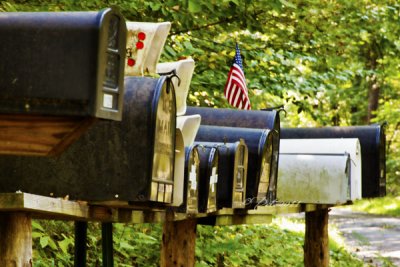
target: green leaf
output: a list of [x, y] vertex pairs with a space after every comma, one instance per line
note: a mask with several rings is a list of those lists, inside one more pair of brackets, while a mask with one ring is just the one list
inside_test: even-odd
[[196, 13], [201, 11], [201, 5], [198, 0], [189, 0], [188, 7], [189, 11], [192, 13]]
[[42, 248], [44, 248], [48, 245], [49, 241], [49, 236], [42, 236], [40, 239], [40, 244]]

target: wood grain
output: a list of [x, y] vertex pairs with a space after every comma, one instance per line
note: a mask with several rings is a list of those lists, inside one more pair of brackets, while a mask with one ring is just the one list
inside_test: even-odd
[[17, 155], [49, 156], [58, 154], [64, 150], [89, 128], [96, 119], [89, 117], [74, 117], [52, 116], [30, 115], [15, 114], [11, 115], [4, 114], [0, 114], [0, 154]]

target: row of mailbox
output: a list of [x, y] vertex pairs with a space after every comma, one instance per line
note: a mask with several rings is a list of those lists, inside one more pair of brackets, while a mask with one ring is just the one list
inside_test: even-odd
[[[187, 212], [196, 212], [195, 205], [200, 212], [210, 212], [222, 207], [253, 207], [259, 203], [272, 204], [277, 200], [282, 201], [310, 203], [341, 203], [363, 197], [375, 197], [385, 194], [385, 135], [381, 126], [338, 127], [307, 129], [280, 129], [279, 111], [250, 111], [188, 107], [186, 115], [200, 115], [202, 124], [196, 134], [195, 125], [189, 123], [180, 130], [176, 130], [177, 122], [174, 89], [169, 78], [125, 77], [124, 111], [122, 121], [102, 120], [97, 123], [57, 158], [0, 155], [0, 192], [20, 191], [62, 197], [67, 195], [72, 199], [95, 201], [104, 201], [115, 199], [148, 205], [169, 204], [178, 207], [183, 205]], [[192, 130], [193, 137], [183, 136], [181, 132], [186, 132]], [[302, 141], [298, 138], [322, 138], [337, 138], [335, 139], [306, 139]], [[196, 143], [191, 145], [185, 138], [195, 139]], [[292, 140], [280, 138], [297, 138]]]
[[[172, 206], [187, 213], [210, 212], [223, 207], [250, 208], [262, 204], [272, 204], [277, 201], [312, 203], [341, 203], [363, 197], [377, 197], [385, 194], [385, 134], [382, 126], [338, 127], [314, 129], [280, 129], [279, 111], [241, 111], [225, 109], [185, 108], [186, 92], [175, 90], [181, 83], [188, 87], [193, 67], [183, 67], [177, 78], [172, 75], [158, 78], [124, 77], [125, 62], [129, 65], [128, 74], [143, 72], [143, 61], [155, 61], [159, 54], [153, 58], [139, 57], [138, 53], [152, 49], [151, 43], [144, 45], [142, 41], [159, 38], [142, 31], [146, 25], [133, 24], [127, 35], [125, 20], [116, 9], [107, 9], [100, 12], [33, 13], [0, 13], [0, 32], [2, 39], [0, 46], [0, 112], [4, 114], [54, 115], [104, 118], [98, 121], [62, 154], [55, 158], [0, 155], [0, 192], [20, 191], [88, 201], [105, 201], [116, 199], [149, 206]], [[179, 72], [180, 65], [158, 64], [158, 72], [170, 72], [171, 68]], [[184, 114], [194, 116], [196, 122], [177, 117]]]

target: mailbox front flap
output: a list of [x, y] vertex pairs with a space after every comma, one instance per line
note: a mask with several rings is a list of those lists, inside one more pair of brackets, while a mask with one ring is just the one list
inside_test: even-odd
[[348, 154], [338, 155], [299, 154], [281, 154], [280, 158], [278, 184], [278, 201], [298, 203], [325, 204], [342, 204], [347, 202], [349, 189], [349, 179], [350, 159]]

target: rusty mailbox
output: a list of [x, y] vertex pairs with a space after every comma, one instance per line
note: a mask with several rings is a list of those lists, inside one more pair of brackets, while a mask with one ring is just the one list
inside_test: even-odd
[[64, 197], [68, 195], [70, 199], [92, 201], [104, 201], [117, 200], [140, 203], [172, 203], [174, 187], [174, 169], [176, 116], [174, 91], [169, 79], [165, 77], [158, 78], [126, 77], [125, 82], [124, 110], [121, 122], [106, 120], [101, 120], [94, 125], [63, 153], [58, 157], [53, 158], [10, 156], [0, 156], [0, 192], [14, 192], [19, 190], [25, 192], [48, 196]]
[[107, 8], [97, 12], [0, 12], [0, 122], [6, 126], [0, 134], [0, 154], [35, 155], [45, 156], [58, 154], [79, 137], [91, 124], [93, 117], [121, 121], [124, 90], [123, 84], [126, 37], [126, 21], [119, 11], [113, 8]]
[[361, 146], [362, 174], [362, 197], [367, 198], [384, 196], [386, 193], [386, 148], [385, 125], [374, 124], [374, 125], [359, 126], [337, 127], [305, 128], [283, 128], [281, 132], [281, 139], [330, 138], [358, 138]]
[[244, 208], [246, 201], [246, 186], [247, 178], [248, 156], [248, 148], [243, 139], [233, 143], [199, 142], [196, 143], [203, 146], [215, 147], [218, 151], [218, 172], [217, 195], [217, 209], [228, 208]]
[[248, 167], [246, 189], [246, 195], [248, 207], [250, 207], [258, 203], [273, 203], [276, 198], [276, 176], [278, 164], [274, 155], [273, 140], [272, 142], [274, 132], [267, 129], [255, 129], [235, 127], [226, 127], [203, 125], [201, 125], [195, 141], [208, 142], [220, 142], [224, 143], [231, 142], [237, 142], [242, 138], [248, 147]]

